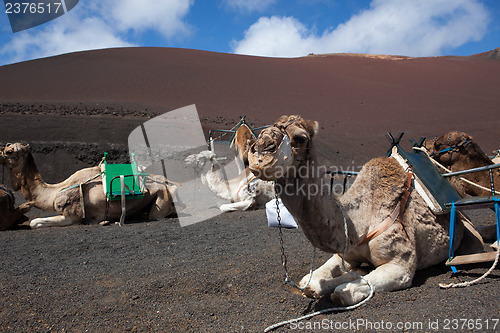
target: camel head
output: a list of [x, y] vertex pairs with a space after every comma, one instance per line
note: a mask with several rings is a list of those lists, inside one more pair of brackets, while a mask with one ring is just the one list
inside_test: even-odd
[[30, 151], [29, 144], [24, 145], [20, 143], [8, 143], [1, 152], [0, 159], [4, 161], [1, 163], [8, 166], [10, 170], [22, 163], [29, 155], [31, 155]]
[[190, 155], [184, 159], [187, 166], [192, 167], [195, 171], [199, 173], [203, 172], [208, 165], [212, 166], [217, 163], [216, 158], [216, 156], [214, 152], [207, 150], [199, 153]]
[[[0, 160], [2, 160], [2, 164], [6, 165], [11, 175], [16, 174], [20, 174], [26, 163], [26, 162], [33, 158], [30, 151], [29, 145], [27, 144], [16, 143], [12, 144], [8, 143], [1, 151]], [[11, 180], [14, 190], [19, 190], [20, 185], [15, 182]]]
[[465, 160], [476, 160], [483, 161], [488, 164], [492, 164], [488, 157], [474, 141], [472, 137], [464, 132], [453, 131], [446, 134], [424, 142], [424, 146], [428, 151], [430, 156], [438, 162], [446, 167], [450, 167], [454, 165], [459, 165], [456, 163], [464, 163]]
[[270, 181], [278, 179], [285, 176], [291, 168], [298, 167], [310, 159], [310, 152], [313, 136], [316, 135], [319, 127], [318, 122], [306, 120], [299, 116], [295, 115], [289, 116], [281, 116], [274, 124], [274, 125], [263, 130], [255, 141], [250, 147], [248, 155], [249, 166], [253, 173], [261, 179]]

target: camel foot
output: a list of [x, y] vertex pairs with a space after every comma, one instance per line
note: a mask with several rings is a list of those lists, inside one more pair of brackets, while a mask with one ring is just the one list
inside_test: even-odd
[[57, 216], [40, 218], [37, 218], [33, 219], [30, 223], [30, 228], [35, 229], [43, 227], [58, 227], [67, 226], [73, 224], [77, 222], [81, 222], [81, 218], [80, 220], [66, 216], [61, 215]]
[[341, 285], [336, 288], [335, 289], [331, 296], [331, 299], [334, 304], [341, 306], [349, 306], [354, 305], [362, 301], [369, 296], [370, 292], [370, 287], [363, 282], [359, 280], [354, 282]]
[[34, 219], [30, 221], [30, 226], [33, 230], [34, 229], [40, 228], [44, 226], [43, 222], [37, 220], [40, 220], [38, 219]]
[[106, 220], [107, 221], [101, 221], [99, 224], [103, 226], [105, 226], [110, 225], [110, 221]]
[[308, 298], [317, 299], [321, 297], [322, 293], [321, 284], [316, 280], [310, 279], [310, 274], [305, 275], [298, 284], [299, 288], [303, 288], [305, 289], [300, 289], [303, 295], [304, 296]]

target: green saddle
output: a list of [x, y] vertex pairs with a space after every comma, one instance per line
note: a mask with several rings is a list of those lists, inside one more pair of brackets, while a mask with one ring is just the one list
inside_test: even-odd
[[124, 193], [127, 199], [135, 199], [144, 197], [145, 187], [145, 179], [148, 174], [138, 172], [137, 164], [132, 153], [132, 159], [131, 164], [110, 164], [107, 160], [108, 152], [104, 153], [103, 178], [103, 183], [106, 195], [109, 200], [121, 200], [122, 188], [121, 176], [123, 176], [123, 183]]

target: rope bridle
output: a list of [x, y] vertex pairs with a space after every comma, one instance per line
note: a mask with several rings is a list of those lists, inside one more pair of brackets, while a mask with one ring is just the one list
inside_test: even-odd
[[[276, 122], [273, 126], [280, 130], [281, 134], [288, 137], [291, 142], [291, 139], [287, 131], [287, 128], [292, 125], [295, 125], [301, 128], [307, 133], [308, 133], [307, 129], [299, 122], [295, 119], [294, 119], [290, 121], [282, 125], [283, 124], [276, 124]], [[295, 157], [296, 162], [302, 162], [307, 161], [309, 156], [310, 150], [310, 142], [311, 144], [309, 133], [307, 136], [307, 146], [304, 148], [292, 147], [292, 151], [295, 156], [299, 155], [298, 154], [298, 150], [306, 150], [306, 154], [304, 158], [300, 160]]]
[[[461, 134], [462, 138], [462, 141], [455, 145], [451, 145], [450, 141], [451, 137], [451, 133], [449, 133], [447, 138], [446, 143], [449, 147], [446, 148], [434, 153], [428, 155], [431, 156], [440, 155], [446, 153], [448, 153], [453, 154], [451, 153], [456, 152], [462, 147], [467, 147], [467, 145], [471, 143], [471, 140], [466, 138], [463, 133]], [[433, 145], [434, 147], [438, 139], [436, 136], [433, 141]]]

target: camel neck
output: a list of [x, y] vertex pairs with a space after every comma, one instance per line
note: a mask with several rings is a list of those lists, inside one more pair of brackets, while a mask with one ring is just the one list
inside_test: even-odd
[[11, 170], [11, 182], [15, 188], [20, 189], [26, 200], [35, 202], [35, 207], [44, 210], [54, 210], [52, 205], [47, 206], [42, 198], [47, 196], [47, 192], [51, 190], [49, 185], [44, 182], [38, 170], [32, 155], [30, 153], [24, 163], [21, 170]]
[[318, 166], [313, 160], [309, 160], [302, 163], [301, 167], [289, 172], [286, 177], [282, 178], [277, 181], [278, 185], [277, 190], [284, 204], [300, 225], [309, 241], [316, 247], [326, 252], [333, 253], [343, 253], [345, 245], [345, 225], [347, 225], [349, 237], [348, 247], [353, 246], [354, 242], [355, 229], [349, 219], [343, 214], [340, 202], [335, 194], [331, 193], [329, 179], [324, 178], [324, 167]]
[[[465, 155], [460, 155], [460, 158], [450, 166], [447, 166], [452, 172], [459, 171], [481, 167], [488, 165], [492, 165], [493, 163], [483, 152], [479, 153], [475, 150]], [[489, 171], [483, 171], [462, 175], [462, 177], [477, 184], [489, 189], [491, 185], [490, 182], [490, 175]], [[465, 182], [461, 181], [461, 188], [459, 192], [465, 191], [460, 195], [464, 196], [467, 194], [474, 196], [487, 196], [492, 194], [489, 190], [485, 190]], [[500, 190], [500, 172], [497, 170], [493, 170], [493, 177], [496, 191]]]
[[229, 179], [220, 165], [216, 164], [214, 167], [209, 169], [206, 173], [202, 175], [202, 182], [213, 192], [218, 196], [223, 199], [228, 200], [232, 202], [236, 199], [239, 183], [243, 179], [247, 177], [247, 169], [241, 174], [234, 178]]

